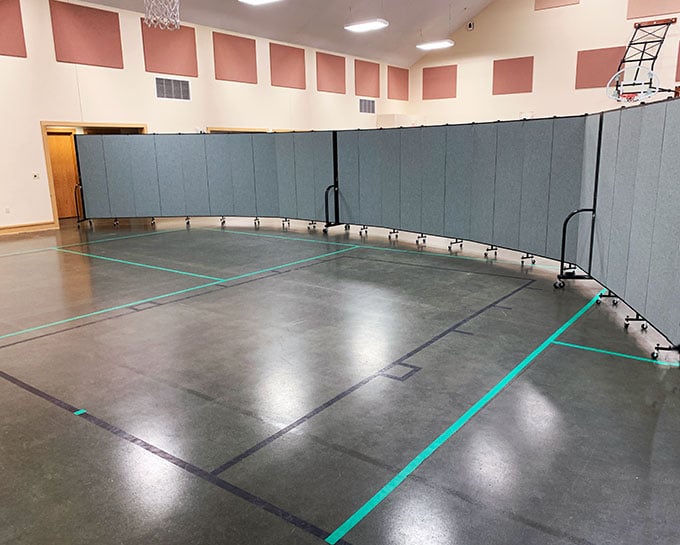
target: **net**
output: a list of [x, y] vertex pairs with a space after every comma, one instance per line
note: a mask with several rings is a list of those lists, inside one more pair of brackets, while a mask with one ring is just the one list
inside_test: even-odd
[[609, 81], [607, 85], [607, 96], [620, 102], [639, 102], [651, 98], [659, 92], [658, 77], [651, 70], [638, 66], [634, 66], [619, 70]]
[[145, 8], [145, 24], [150, 27], [158, 28], [164, 30], [175, 30], [180, 28], [179, 11], [179, 0], [144, 0]]

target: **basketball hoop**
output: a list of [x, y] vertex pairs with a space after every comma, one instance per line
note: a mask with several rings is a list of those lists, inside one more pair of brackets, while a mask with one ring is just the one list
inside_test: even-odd
[[650, 98], [657, 94], [660, 90], [658, 82], [658, 77], [651, 70], [637, 66], [622, 69], [615, 73], [609, 81], [606, 90], [608, 97], [617, 101], [630, 103], [635, 102], [640, 102]]
[[145, 10], [145, 16], [144, 21], [147, 26], [158, 28], [164, 30], [176, 30], [180, 28], [179, 11], [179, 0], [144, 0]]

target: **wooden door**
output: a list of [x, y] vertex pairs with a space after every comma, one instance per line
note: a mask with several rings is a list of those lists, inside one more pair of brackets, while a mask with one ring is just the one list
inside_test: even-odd
[[48, 132], [48, 147], [54, 185], [55, 196], [59, 219], [70, 218], [77, 216], [74, 198], [74, 189], [78, 182], [78, 177], [73, 132]]

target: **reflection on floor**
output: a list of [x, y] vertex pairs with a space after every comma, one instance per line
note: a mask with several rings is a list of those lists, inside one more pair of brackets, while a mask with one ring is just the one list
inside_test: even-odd
[[65, 226], [60, 232], [0, 237], [0, 431], [0, 544], [294, 544], [351, 543], [355, 545], [430, 544], [678, 544], [680, 535], [675, 506], [680, 502], [680, 383], [676, 353], [663, 354], [660, 363], [649, 360], [650, 347], [662, 340], [656, 332], [622, 328], [625, 309], [595, 304], [601, 286], [587, 281], [554, 291], [555, 263], [545, 260], [521, 265], [520, 254], [501, 250], [497, 259], [483, 257], [484, 246], [447, 247], [449, 241], [428, 237], [426, 248], [406, 233], [390, 241], [385, 230], [371, 229], [368, 238], [341, 228], [326, 234], [298, 222], [282, 232], [280, 220], [266, 220], [255, 230], [251, 220], [228, 220], [225, 230], [209, 220], [161, 221], [153, 227], [143, 224]]

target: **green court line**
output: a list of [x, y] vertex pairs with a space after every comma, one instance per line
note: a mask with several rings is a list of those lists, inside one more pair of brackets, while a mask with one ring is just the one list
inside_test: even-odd
[[2, 335], [0, 335], [0, 340], [25, 334], [95, 316], [105, 314], [111, 312], [128, 308], [157, 300], [180, 295], [205, 288], [250, 277], [321, 259], [356, 249], [356, 247], [352, 247], [319, 255], [276, 266], [271, 267], [196, 286], [173, 292], [128, 303], [53, 322]]
[[593, 352], [618, 357], [633, 360], [644, 362], [647, 362], [662, 366], [676, 367], [676, 368], [680, 367], [680, 363], [665, 362], [649, 358], [642, 357], [621, 353], [580, 345], [558, 341], [554, 341], [553, 344], [570, 348]]
[[521, 373], [525, 370], [534, 359], [544, 351], [562, 334], [592, 307], [606, 290], [602, 290], [573, 316], [551, 335], [460, 417], [447, 429], [410, 462], [390, 481], [334, 531], [325, 541], [331, 545], [334, 545], [359, 523], [376, 507], [386, 498], [411, 474], [426, 460], [478, 413]]
[[116, 263], [140, 267], [149, 269], [178, 274], [186, 276], [210, 280], [223, 281], [223, 278], [209, 276], [173, 269], [150, 265], [142, 263], [129, 261], [92, 254], [64, 249], [57, 249], [56, 251], [69, 254], [82, 256], [90, 258], [103, 260]]
[[86, 411], [88, 410], [82, 409], [79, 410], [74, 412], [73, 414], [76, 416], [80, 416], [88, 412]]
[[210, 228], [204, 230], [249, 236], [269, 238], [298, 241], [336, 246], [342, 246], [344, 247], [359, 246], [351, 243], [341, 243], [337, 242], [314, 239], [299, 237], [291, 237], [283, 235], [279, 235], [260, 233], [255, 233], [238, 231], [226, 229]]
[[120, 240], [163, 234], [170, 233], [174, 233], [182, 231], [186, 231], [186, 229], [177, 229], [173, 230], [167, 230], [149, 233], [143, 233], [118, 237], [114, 237], [91, 241], [75, 243], [64, 245], [40, 248], [9, 253], [4, 254], [0, 254], [0, 258], [44, 252], [52, 250], [56, 250], [73, 247], [95, 244]]
[[[465, 256], [405, 249], [389, 248], [377, 246], [359, 244], [355, 244], [358, 248], [382, 251], [420, 255], [424, 255], [454, 259], [484, 262], [491, 261], [495, 263], [517, 265], [516, 261], [481, 258], [469, 256]], [[237, 231], [225, 229], [209, 228], [208, 231], [222, 232], [250, 236], [280, 239], [305, 242], [341, 246], [354, 246], [349, 243], [343, 243], [298, 237], [291, 237], [283, 235], [278, 235]], [[560, 267], [553, 265], [545, 265], [537, 264], [530, 267], [555, 270]]]

